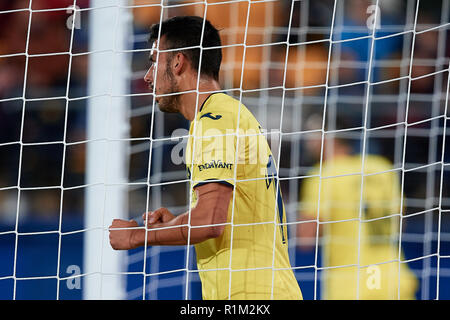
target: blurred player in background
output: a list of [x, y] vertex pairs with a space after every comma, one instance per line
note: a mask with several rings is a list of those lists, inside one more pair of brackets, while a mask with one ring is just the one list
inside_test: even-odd
[[[397, 173], [392, 171], [392, 165], [386, 158], [376, 155], [365, 154], [363, 170], [363, 180], [361, 175], [362, 155], [354, 152], [351, 144], [348, 139], [334, 136], [328, 132], [324, 140], [322, 170], [320, 174], [320, 163], [308, 175], [321, 175], [321, 182], [318, 177], [305, 179], [301, 189], [299, 216], [300, 220], [320, 220], [319, 233], [323, 247], [323, 267], [325, 267], [323, 281], [323, 299], [366, 299], [370, 300], [381, 299], [414, 299], [418, 283], [413, 273], [405, 263], [398, 264], [399, 258], [403, 261], [403, 254], [399, 257], [399, 238], [400, 188]], [[302, 222], [297, 225], [298, 244], [301, 250], [310, 250], [315, 248], [317, 222]], [[316, 137], [307, 142], [307, 150], [320, 159], [321, 153], [322, 134], [318, 133]], [[321, 119], [313, 116], [308, 119], [307, 127], [321, 127]], [[361, 199], [361, 186], [363, 190]]]
[[[137, 227], [137, 222], [115, 219], [110, 227], [110, 244], [115, 249], [125, 250], [147, 245], [195, 245], [198, 269], [202, 284], [203, 299], [302, 299], [302, 294], [291, 268], [288, 256], [284, 206], [278, 186], [275, 163], [259, 124], [247, 108], [237, 100], [221, 92], [218, 80], [221, 60], [221, 42], [218, 32], [209, 22], [197, 17], [174, 17], [151, 27], [150, 38], [152, 48], [150, 59], [151, 66], [145, 77], [150, 89], [155, 91], [159, 108], [165, 112], [178, 112], [191, 121], [190, 134], [186, 151], [186, 163], [187, 173], [193, 184], [191, 211], [175, 216], [164, 207], [143, 216], [150, 231], [143, 229], [114, 229]], [[250, 134], [261, 139], [241, 137], [238, 141], [234, 135], [239, 127], [240, 134]], [[199, 76], [200, 49], [180, 49], [198, 46], [201, 38], [203, 46]]]

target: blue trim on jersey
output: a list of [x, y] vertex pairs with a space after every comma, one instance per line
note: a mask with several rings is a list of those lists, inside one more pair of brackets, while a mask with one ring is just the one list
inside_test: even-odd
[[215, 116], [211, 114], [213, 113], [209, 112], [207, 113], [206, 113], [200, 116], [200, 119], [204, 117], [210, 118], [210, 119], [214, 120], [218, 120], [222, 118], [222, 115], [215, 115]]
[[209, 183], [219, 183], [224, 185], [227, 186], [234, 188], [234, 185], [226, 181], [215, 179], [209, 179], [202, 182], [197, 183], [193, 188], [195, 188], [199, 186], [205, 185]]
[[276, 205], [278, 209], [278, 211], [279, 219], [283, 245], [284, 244], [286, 243], [286, 239], [284, 235], [284, 230], [285, 226], [283, 224], [282, 226], [283, 220], [283, 207], [284, 207], [281, 195], [281, 192], [278, 179], [277, 176], [277, 171], [274, 163], [272, 160], [272, 155], [269, 155], [268, 163], [267, 164], [266, 185], [267, 189], [269, 188], [272, 183], [273, 180], [274, 184], [274, 194], [276, 191]]
[[222, 93], [226, 94], [223, 92], [214, 92], [216, 93], [211, 93], [205, 100], [200, 107], [199, 112], [201, 112], [203, 108], [203, 107], [211, 96], [215, 94]]
[[[284, 206], [282, 198], [281, 193], [280, 187], [278, 185], [277, 196], [277, 204], [279, 217], [281, 233], [282, 233], [282, 243], [285, 244], [286, 242], [285, 236], [284, 233], [285, 226], [281, 223], [283, 223], [283, 208]], [[275, 188], [278, 184], [278, 180], [277, 183], [275, 186]]]

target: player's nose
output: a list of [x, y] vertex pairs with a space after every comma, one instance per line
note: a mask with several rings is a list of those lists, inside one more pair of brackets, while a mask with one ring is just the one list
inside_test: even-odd
[[144, 77], [144, 80], [148, 85], [150, 89], [153, 89], [153, 81], [154, 83], [153, 74], [153, 67], [154, 66], [150, 67]]

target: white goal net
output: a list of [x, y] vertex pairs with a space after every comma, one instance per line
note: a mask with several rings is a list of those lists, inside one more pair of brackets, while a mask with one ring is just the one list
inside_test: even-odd
[[[194, 246], [150, 246], [123, 252], [112, 251], [108, 241], [108, 227], [114, 218], [130, 219], [164, 206], [177, 215], [189, 210], [191, 181], [187, 178], [184, 154], [190, 123], [179, 114], [162, 113], [143, 79], [147, 71], [150, 48], [148, 41], [149, 26], [178, 15], [196, 15], [208, 19], [220, 31], [223, 56], [220, 79], [223, 90], [245, 104], [261, 124], [278, 166], [278, 178], [286, 211], [290, 263], [305, 299], [333, 299], [333, 279], [346, 279], [345, 270], [353, 270], [358, 277], [352, 297], [357, 299], [379, 289], [376, 269], [394, 263], [396, 270], [415, 279], [411, 297], [424, 300], [450, 298], [450, 158], [448, 129], [450, 0], [206, 0], [63, 0], [24, 0], [0, 2], [0, 261], [0, 299], [202, 299]], [[378, 230], [388, 222], [391, 255], [366, 258], [365, 230]], [[371, 216], [371, 202], [389, 188], [397, 207]], [[338, 245], [348, 229], [339, 227], [351, 224], [358, 227], [351, 244]], [[389, 298], [403, 298], [402, 281], [410, 281], [399, 276]], [[347, 160], [339, 167], [337, 158], [346, 152]], [[351, 197], [354, 216], [341, 208], [350, 204]]]

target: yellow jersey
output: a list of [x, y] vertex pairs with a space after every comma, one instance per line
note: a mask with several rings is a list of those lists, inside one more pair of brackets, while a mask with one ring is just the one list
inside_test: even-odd
[[[367, 155], [362, 168], [362, 155], [346, 155], [336, 157], [323, 163], [321, 177], [306, 178], [300, 196], [302, 205], [300, 211], [304, 218], [317, 219], [323, 222], [321, 236], [324, 250], [323, 257], [324, 274], [322, 287], [324, 299], [413, 299], [418, 285], [416, 277], [404, 261], [399, 267], [399, 261], [405, 260], [399, 250], [400, 190], [397, 174], [392, 169], [390, 162], [381, 156]], [[311, 176], [320, 174], [318, 166], [311, 172]]]
[[202, 285], [202, 295], [204, 299], [302, 299], [302, 294], [290, 265], [287, 247], [286, 216], [276, 173], [274, 160], [258, 122], [247, 108], [237, 100], [223, 93], [215, 93], [208, 97], [191, 123], [186, 151], [186, 164], [189, 178], [192, 182], [191, 207], [195, 207], [197, 198], [194, 188], [205, 183], [216, 182], [226, 184], [233, 188], [233, 195], [229, 204], [227, 222], [222, 235], [195, 245], [197, 264]]

